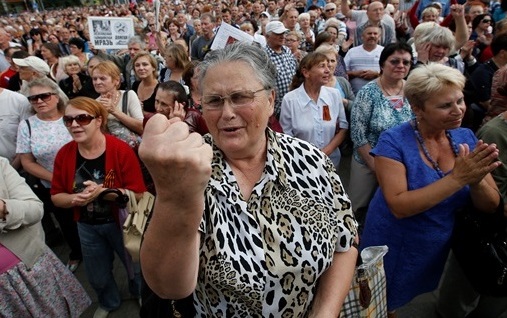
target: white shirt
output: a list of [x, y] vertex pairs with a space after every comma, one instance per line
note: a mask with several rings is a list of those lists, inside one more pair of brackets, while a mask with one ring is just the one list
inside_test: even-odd
[[[347, 71], [368, 70], [372, 70], [380, 73], [379, 59], [382, 51], [384, 47], [379, 45], [373, 50], [369, 52], [364, 49], [363, 45], [351, 48], [347, 53], [344, 59], [345, 66]], [[355, 94], [367, 83], [370, 81], [362, 78], [357, 77], [350, 80], [350, 83]]]
[[16, 145], [18, 126], [21, 121], [23, 121], [32, 115], [32, 108], [26, 97], [21, 94], [4, 89], [0, 93], [0, 118], [0, 156], [7, 158], [11, 162], [16, 154]]
[[[309, 97], [304, 88], [304, 83], [300, 87], [286, 94], [283, 99], [281, 108], [280, 123], [283, 129], [284, 133], [311, 143], [320, 149], [324, 148], [335, 136], [339, 129], [348, 129], [349, 125], [347, 121], [341, 96], [337, 90], [333, 88], [322, 86], [317, 103], [316, 103]], [[339, 148], [336, 148], [330, 157], [336, 167], [338, 167], [341, 156]], [[324, 115], [324, 109], [326, 105], [329, 108], [330, 120], [325, 120]]]

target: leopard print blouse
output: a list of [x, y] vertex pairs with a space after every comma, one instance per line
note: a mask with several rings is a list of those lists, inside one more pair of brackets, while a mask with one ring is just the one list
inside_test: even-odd
[[[315, 293], [318, 279], [331, 264], [334, 252], [347, 251], [353, 243], [357, 225], [352, 213], [350, 202], [331, 161], [320, 151], [308, 143], [286, 135], [276, 133], [267, 129], [268, 142], [267, 161], [262, 177], [255, 186], [248, 201], [244, 201], [233, 173], [219, 149], [213, 146], [214, 154], [212, 176], [206, 190], [206, 207], [201, 224], [200, 268], [194, 298], [197, 312], [199, 317], [304, 317], [310, 309]], [[214, 144], [208, 134], [205, 141]]]

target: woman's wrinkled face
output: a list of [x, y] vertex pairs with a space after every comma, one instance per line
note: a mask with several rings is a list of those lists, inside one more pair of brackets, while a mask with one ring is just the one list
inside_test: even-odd
[[400, 80], [405, 78], [410, 70], [411, 64], [412, 62], [410, 53], [402, 51], [396, 51], [388, 57], [382, 66], [382, 75], [392, 80]]
[[314, 65], [309, 69], [303, 69], [302, 73], [305, 78], [305, 82], [321, 85], [320, 86], [326, 85], [329, 81], [331, 73], [330, 72], [328, 63], [327, 59], [322, 61], [315, 65]]
[[[254, 71], [246, 62], [224, 62], [209, 68], [203, 80], [201, 103], [203, 108], [203, 116], [216, 145], [221, 149], [227, 158], [243, 158], [251, 156], [265, 149], [266, 145], [265, 131], [267, 127], [268, 121], [273, 112], [275, 95], [273, 90], [265, 90], [262, 84], [256, 76]], [[205, 102], [207, 96], [214, 95], [221, 97], [229, 97], [233, 93], [245, 93], [243, 92], [254, 93], [251, 102], [240, 106], [232, 104], [230, 98], [226, 98], [221, 106], [216, 109], [209, 109]]]
[[156, 112], [165, 115], [168, 119], [170, 113], [174, 107], [174, 95], [166, 90], [158, 89], [156, 94], [155, 101], [155, 106]]
[[[67, 128], [74, 141], [80, 143], [89, 141], [96, 136], [101, 133], [100, 128], [101, 130], [102, 118], [98, 117], [93, 119], [87, 124], [80, 124], [75, 120], [72, 121], [71, 126]], [[65, 116], [73, 118], [80, 115], [87, 115], [95, 117], [84, 110], [79, 109], [72, 106], [70, 103], [65, 110]]]
[[[45, 115], [47, 116], [52, 115], [58, 112], [57, 105], [59, 100], [58, 95], [56, 95], [50, 87], [42, 86], [35, 86], [30, 88], [28, 97], [32, 106], [37, 115]], [[31, 98], [36, 97], [33, 99]]]
[[110, 92], [117, 88], [119, 84], [119, 80], [117, 80], [113, 79], [110, 75], [94, 70], [93, 72], [92, 70], [92, 79], [95, 90], [97, 93], [102, 94]]
[[300, 27], [304, 29], [308, 28], [310, 25], [310, 19], [308, 18], [300, 18], [299, 21]]
[[81, 67], [79, 63], [68, 63], [65, 67], [65, 71], [67, 75], [72, 75], [77, 74], [81, 71]]
[[295, 35], [287, 35], [285, 38], [285, 42], [286, 46], [290, 48], [292, 52], [295, 52], [298, 48], [300, 43], [298, 39]]
[[436, 94], [432, 94], [429, 99], [426, 100], [423, 108], [413, 107], [413, 109], [418, 121], [424, 121], [425, 124], [437, 131], [459, 128], [465, 113], [466, 107], [464, 100], [463, 93], [460, 88], [452, 86], [447, 86]]
[[328, 66], [331, 73], [333, 75], [336, 68], [338, 63], [337, 62], [337, 55], [332, 53], [333, 52], [330, 52], [326, 54], [326, 56], [328, 60]]
[[450, 49], [450, 48], [444, 45], [440, 44], [433, 44], [432, 42], [429, 52], [429, 60], [432, 62], [438, 62], [440, 61], [449, 55]]

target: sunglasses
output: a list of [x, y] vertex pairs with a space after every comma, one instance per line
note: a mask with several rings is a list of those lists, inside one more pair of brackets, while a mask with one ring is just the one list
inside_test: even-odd
[[87, 114], [81, 114], [74, 117], [70, 116], [63, 116], [63, 121], [65, 126], [67, 127], [71, 127], [73, 122], [76, 121], [77, 124], [81, 126], [85, 126], [91, 123], [91, 121], [97, 117], [92, 116]]
[[404, 65], [402, 66], [407, 66], [411, 65], [412, 62], [409, 60], [395, 59], [393, 59], [388, 61], [392, 66], [396, 66], [400, 64], [400, 62]]
[[485, 23], [490, 23], [493, 21], [489, 19], [484, 19], [480, 22]]
[[325, 12], [330, 12], [336, 10], [334, 9], [326, 9]]
[[27, 98], [30, 103], [36, 103], [39, 99], [43, 101], [44, 102], [46, 102], [50, 100], [52, 95], [56, 95], [55, 93], [47, 92], [49, 93], [45, 93], [29, 96]]

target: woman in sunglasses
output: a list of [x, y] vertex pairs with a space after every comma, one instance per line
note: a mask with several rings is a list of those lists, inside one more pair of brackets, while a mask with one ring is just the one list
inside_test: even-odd
[[46, 77], [27, 82], [25, 93], [36, 114], [25, 121], [21, 122], [18, 129], [17, 144], [16, 152], [20, 154], [21, 163], [25, 171], [41, 180], [42, 188], [38, 189], [37, 193], [44, 204], [45, 217], [50, 217], [51, 211], [55, 215], [64, 236], [71, 250], [67, 266], [74, 272], [77, 268], [82, 258], [81, 249], [76, 225], [68, 210], [56, 208], [52, 203], [49, 192], [53, 175], [53, 169], [55, 156], [62, 146], [72, 139], [62, 121], [65, 105], [68, 99], [55, 82]]
[[[137, 157], [131, 148], [125, 143], [113, 136], [105, 134], [108, 114], [104, 107], [97, 101], [86, 97], [78, 97], [68, 102], [63, 121], [73, 140], [61, 148], [56, 157], [54, 174], [51, 191], [52, 199], [55, 205], [62, 208], [73, 209], [79, 232], [88, 280], [96, 292], [100, 304], [95, 314], [105, 318], [109, 312], [117, 309], [121, 303], [121, 297], [112, 272], [115, 251], [127, 268], [127, 260], [123, 244], [121, 227], [118, 223], [118, 209], [109, 200], [114, 200], [117, 195], [107, 194], [104, 201], [98, 201], [99, 194], [110, 187], [123, 191], [127, 188], [140, 196], [146, 190]], [[133, 296], [140, 297], [140, 277], [139, 270], [135, 268], [129, 271], [129, 290]]]
[[490, 46], [493, 38], [493, 28], [495, 24], [490, 14], [480, 14], [475, 17], [472, 21], [472, 32], [470, 35], [470, 40], [474, 40], [476, 43], [473, 53], [474, 56], [479, 59], [480, 56], [485, 49]]
[[412, 118], [412, 112], [409, 104], [403, 93], [405, 82], [404, 78], [408, 75], [412, 62], [412, 49], [407, 43], [393, 43], [385, 46], [379, 58], [380, 76], [376, 79], [366, 84], [357, 94], [351, 112], [351, 137], [353, 144], [353, 159], [351, 163], [349, 194], [358, 223], [363, 224], [366, 210], [378, 184], [375, 174], [375, 165], [369, 151], [377, 144], [380, 134], [387, 129], [407, 121]]

